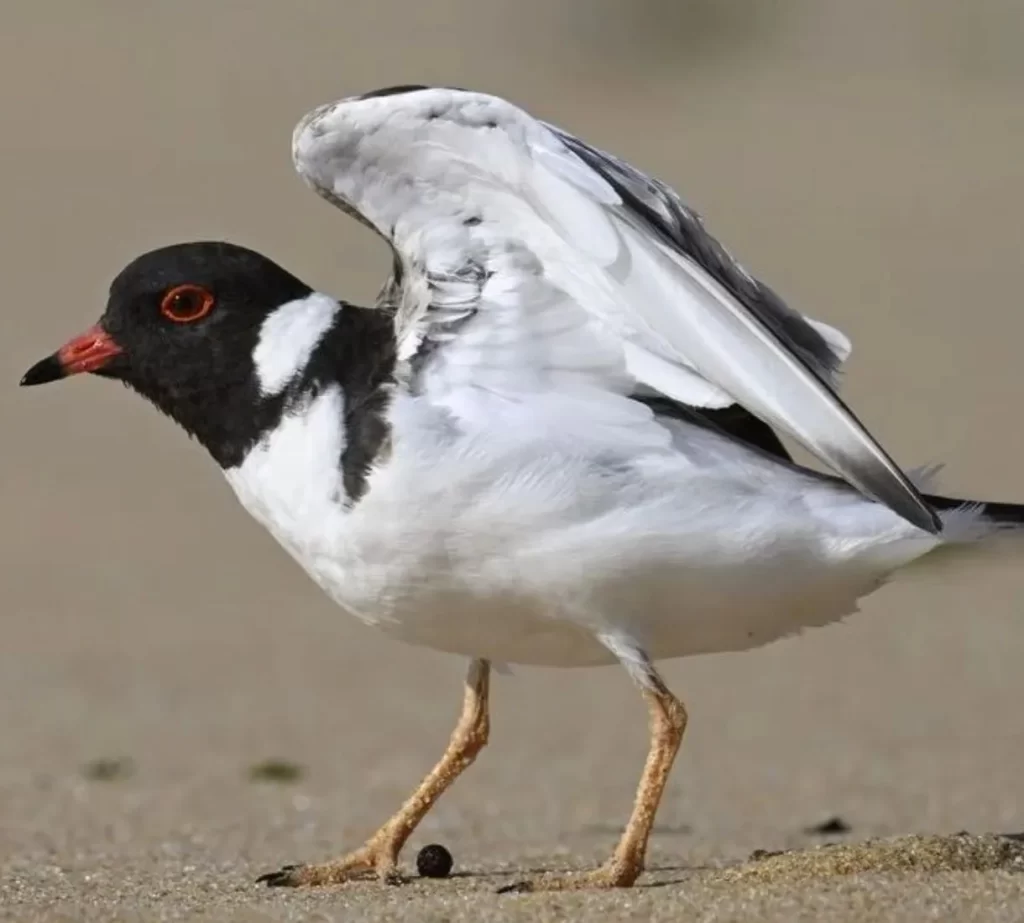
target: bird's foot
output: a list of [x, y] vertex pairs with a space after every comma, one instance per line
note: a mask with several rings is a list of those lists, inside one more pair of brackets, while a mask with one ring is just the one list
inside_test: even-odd
[[399, 884], [403, 880], [397, 868], [398, 846], [393, 840], [379, 836], [373, 838], [362, 847], [338, 859], [323, 863], [306, 865], [286, 865], [277, 871], [261, 875], [256, 881], [270, 887], [296, 887], [334, 885], [375, 876], [380, 881], [389, 884]]
[[498, 893], [527, 893], [549, 891], [625, 888], [632, 886], [644, 869], [641, 863], [612, 859], [599, 868], [589, 872], [564, 875], [545, 875], [516, 882], [498, 889]]

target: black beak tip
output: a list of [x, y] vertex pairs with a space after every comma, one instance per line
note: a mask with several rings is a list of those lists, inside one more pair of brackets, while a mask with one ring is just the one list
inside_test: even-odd
[[20, 381], [20, 387], [33, 386], [54, 381], [64, 377], [66, 373], [56, 355], [51, 355], [32, 366], [23, 376]]

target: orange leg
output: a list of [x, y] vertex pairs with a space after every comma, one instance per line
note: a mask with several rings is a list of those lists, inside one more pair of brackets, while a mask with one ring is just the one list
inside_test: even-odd
[[320, 864], [287, 866], [278, 871], [261, 876], [258, 881], [271, 886], [297, 886], [339, 884], [355, 878], [374, 874], [383, 881], [394, 882], [400, 880], [397, 865], [399, 854], [407, 840], [437, 800], [464, 770], [469, 767], [489, 738], [489, 663], [484, 660], [473, 660], [467, 675], [462, 713], [441, 759], [396, 813], [360, 848], [337, 859]]
[[687, 713], [682, 703], [672, 695], [652, 667], [646, 667], [646, 682], [642, 692], [649, 709], [650, 721], [650, 747], [637, 792], [632, 813], [618, 844], [609, 860], [593, 872], [563, 876], [545, 876], [507, 886], [501, 891], [570, 890], [592, 888], [631, 887], [643, 871], [649, 837], [657, 811], [687, 724]]

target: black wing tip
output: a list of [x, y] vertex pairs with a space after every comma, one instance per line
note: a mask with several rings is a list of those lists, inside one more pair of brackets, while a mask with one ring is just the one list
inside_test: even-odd
[[895, 513], [916, 527], [932, 535], [939, 536], [943, 531], [943, 523], [938, 513], [908, 480], [900, 479], [903, 490], [899, 490], [896, 484], [887, 481], [878, 491], [872, 489], [873, 485], [866, 478], [860, 481], [860, 490], [887, 506]]
[[402, 84], [377, 89], [369, 91], [358, 96], [357, 99], [361, 101], [376, 98], [398, 95], [426, 90], [432, 88], [426, 85], [414, 84]]
[[455, 85], [401, 84], [368, 91], [354, 98], [360, 101], [432, 90], [447, 90], [462, 93], [481, 93], [486, 92]]
[[620, 196], [625, 206], [640, 216], [655, 233], [668, 239], [672, 245], [706, 272], [746, 308], [754, 318], [827, 385], [842, 367], [842, 360], [819, 330], [769, 286], [749, 273], [709, 230], [700, 215], [685, 203], [669, 185], [563, 131], [557, 130], [561, 140], [592, 169], [604, 178]]
[[919, 509], [914, 511], [920, 515], [910, 519], [912, 523], [927, 532], [937, 536], [942, 534], [944, 526], [941, 518], [937, 512], [922, 500]]

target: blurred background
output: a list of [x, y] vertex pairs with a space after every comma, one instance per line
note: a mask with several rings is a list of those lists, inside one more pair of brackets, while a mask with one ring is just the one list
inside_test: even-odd
[[[451, 84], [498, 93], [673, 184], [744, 264], [800, 309], [842, 328], [855, 342], [845, 386], [851, 404], [904, 466], [943, 461], [946, 493], [1024, 501], [1021, 264], [1024, 218], [1024, 5], [1014, 0], [524, 0], [376, 1], [280, 0], [6, 0], [0, 18], [0, 263], [3, 273], [0, 487], [3, 609], [0, 626], [0, 860], [18, 867], [57, 854], [88, 869], [105, 857], [174, 863], [242, 858], [258, 865], [309, 858], [354, 841], [393, 806], [440, 752], [460, 702], [462, 662], [382, 640], [333, 607], [242, 510], [205, 454], [133, 394], [96, 379], [19, 392], [21, 372], [100, 315], [109, 279], [141, 250], [183, 239], [222, 237], [262, 250], [312, 284], [351, 300], [371, 300], [387, 270], [388, 254], [371, 235], [308, 192], [292, 172], [288, 151], [293, 124], [313, 105], [378, 87], [411, 82]], [[655, 854], [689, 860], [788, 840], [806, 824], [838, 812], [861, 834], [954, 829], [1023, 829], [1024, 548], [887, 586], [850, 621], [754, 652], [673, 663], [665, 671], [693, 718], [664, 811]], [[457, 840], [480, 857], [606, 851], [627, 812], [647, 741], [643, 705], [621, 672], [518, 670], [494, 687], [493, 745], [429, 819], [424, 836]], [[302, 767], [291, 786], [250, 786], [246, 768], [271, 757]], [[117, 787], [92, 785], [81, 767], [106, 758], [130, 760], [134, 772]]]

